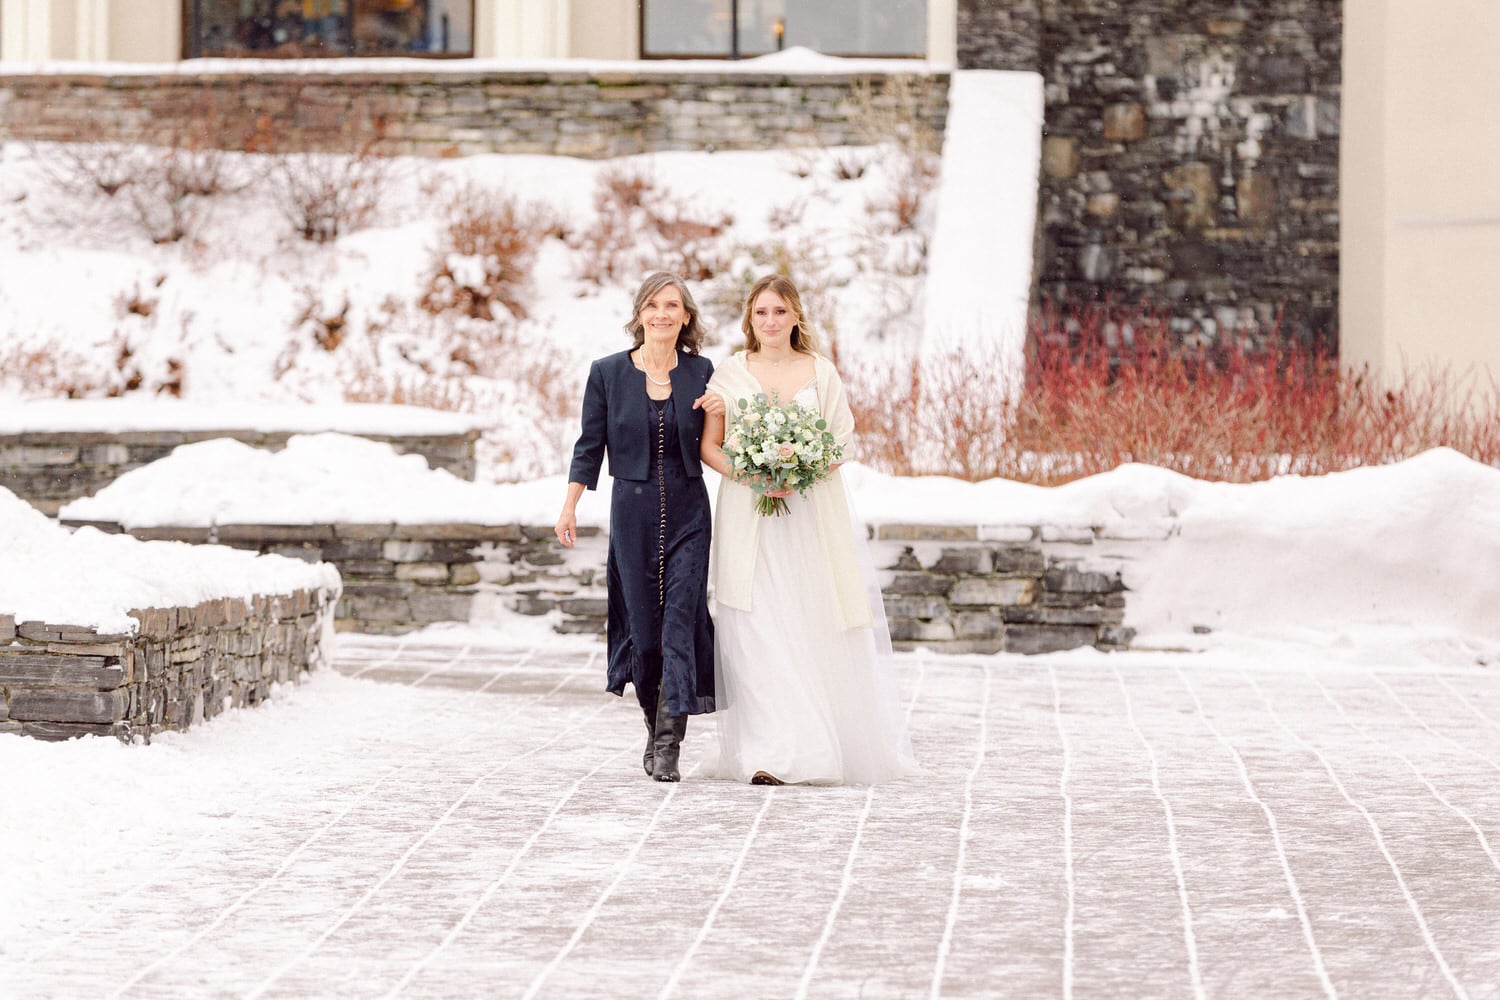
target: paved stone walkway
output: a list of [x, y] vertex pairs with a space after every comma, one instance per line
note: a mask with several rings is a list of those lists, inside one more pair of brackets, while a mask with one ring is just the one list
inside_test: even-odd
[[[924, 776], [874, 788], [761, 788], [700, 779], [660, 786], [641, 774], [635, 708], [601, 693], [600, 647], [576, 643], [491, 649], [344, 636], [339, 672], [408, 690], [402, 715], [359, 737], [337, 736], [287, 766], [303, 776], [287, 793], [249, 801], [231, 826], [237, 837], [181, 849], [171, 877], [87, 901], [0, 974], [0, 994], [10, 997], [1051, 997], [1500, 997], [1500, 675], [1477, 668], [1446, 672], [1249, 664], [1141, 653], [1043, 658], [902, 656], [899, 670]], [[693, 723], [684, 767], [695, 764], [709, 725]]]

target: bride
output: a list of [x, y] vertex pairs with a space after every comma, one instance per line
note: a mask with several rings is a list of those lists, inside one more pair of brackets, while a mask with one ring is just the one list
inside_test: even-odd
[[[766, 494], [784, 497], [791, 510], [787, 516], [762, 516], [755, 511], [756, 492], [737, 478], [721, 448], [727, 431], [723, 414], [705, 415], [701, 460], [721, 474], [713, 537], [713, 581], [717, 603], [715, 660], [718, 697], [719, 743], [717, 757], [711, 749], [702, 768], [706, 774], [759, 784], [873, 784], [917, 771], [891, 666], [891, 649], [880, 595], [837, 468], [803, 497], [787, 489]], [[853, 418], [835, 367], [817, 352], [794, 283], [772, 274], [759, 280], [749, 293], [741, 323], [746, 348], [719, 366], [708, 387], [724, 397], [729, 415], [739, 412], [737, 402], [763, 392], [774, 402], [796, 402], [820, 411], [847, 455], [852, 442]]]

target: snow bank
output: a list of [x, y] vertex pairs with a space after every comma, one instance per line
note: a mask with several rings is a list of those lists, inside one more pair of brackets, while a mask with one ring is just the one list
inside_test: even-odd
[[195, 546], [174, 542], [142, 542], [125, 535], [109, 535], [87, 528], [71, 532], [48, 519], [7, 490], [0, 488], [0, 612], [14, 615], [17, 621], [37, 620], [57, 624], [90, 625], [106, 633], [135, 633], [137, 624], [126, 612], [137, 608], [191, 606], [210, 599], [286, 593], [300, 589], [328, 588], [336, 591], [341, 583], [334, 567], [276, 556], [263, 556], [218, 546]]
[[1203, 482], [1150, 466], [1131, 465], [1052, 489], [998, 480], [976, 483], [938, 478], [899, 479], [856, 468], [850, 482], [862, 517], [873, 523], [900, 521], [959, 524], [1095, 525], [1114, 538], [1164, 539], [1129, 546], [1123, 577], [1130, 590], [1126, 622], [1144, 636], [1186, 634], [1194, 625], [1243, 634], [1327, 633], [1355, 625], [1441, 628], [1500, 641], [1500, 471], [1448, 449], [1436, 449], [1403, 462], [1317, 477], [1288, 476], [1251, 484]]
[[[127, 473], [94, 496], [74, 501], [61, 509], [61, 518], [116, 522], [127, 528], [227, 524], [387, 523], [551, 524], [556, 520], [566, 489], [561, 477], [507, 485], [476, 484], [430, 467], [421, 455], [399, 454], [389, 445], [340, 434], [293, 435], [282, 452], [263, 451], [227, 438], [181, 446], [164, 459]], [[589, 505], [593, 520], [580, 510], [581, 523], [602, 524], [607, 518], [607, 503]]]
[[1500, 472], [1448, 449], [1436, 449], [1395, 465], [1356, 469], [1320, 477], [1282, 477], [1258, 484], [1193, 483], [1178, 520], [1180, 534], [1158, 547], [1126, 577], [1131, 589], [1126, 621], [1143, 633], [1180, 631], [1192, 625], [1252, 634], [1337, 631], [1350, 625], [1437, 627], [1500, 641]]
[[984, 357], [997, 353], [1008, 359], [1007, 369], [1016, 380], [1023, 369], [1032, 266], [1033, 240], [1043, 112], [1042, 76], [1028, 72], [960, 71], [953, 73], [925, 295], [924, 353], [931, 357], [963, 344], [979, 344]]

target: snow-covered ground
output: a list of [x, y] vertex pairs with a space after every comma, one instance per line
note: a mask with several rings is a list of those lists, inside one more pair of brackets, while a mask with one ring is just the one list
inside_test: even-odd
[[638, 710], [601, 692], [602, 647], [573, 637], [530, 644], [474, 629], [446, 629], [403, 639], [342, 636], [336, 667], [254, 708], [134, 748], [99, 739], [60, 744], [0, 740], [6, 783], [0, 830], [7, 891], [0, 895], [0, 961], [7, 1000], [71, 997], [758, 997], [1486, 997], [1500, 979], [1494, 916], [1499, 908], [1500, 677], [1475, 665], [1414, 669], [1371, 655], [1353, 669], [1312, 650], [975, 657], [902, 654], [896, 668], [923, 774], [875, 788], [767, 788], [703, 779], [692, 772], [714, 735], [713, 717], [689, 722], [682, 784], [664, 787], [641, 775]]

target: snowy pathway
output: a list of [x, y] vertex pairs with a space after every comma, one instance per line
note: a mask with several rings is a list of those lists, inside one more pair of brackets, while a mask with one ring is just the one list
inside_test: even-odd
[[[1500, 675], [1480, 669], [1360, 671], [1302, 663], [1242, 665], [1163, 655], [959, 658], [902, 656], [899, 668], [924, 776], [873, 789], [760, 788], [696, 779], [660, 786], [641, 774], [635, 707], [601, 694], [601, 647], [575, 641], [504, 647], [343, 636], [337, 675], [324, 675], [270, 704], [152, 746], [88, 752], [100, 759], [99, 795], [77, 790], [79, 821], [100, 824], [88, 856], [24, 884], [27, 903], [0, 925], [5, 997], [579, 997], [1500, 996]], [[146, 770], [159, 803], [105, 836], [120, 806], [104, 786], [125, 767]], [[709, 725], [692, 724], [684, 770], [696, 763]], [[25, 841], [24, 821], [0, 820], [0, 847]]]

